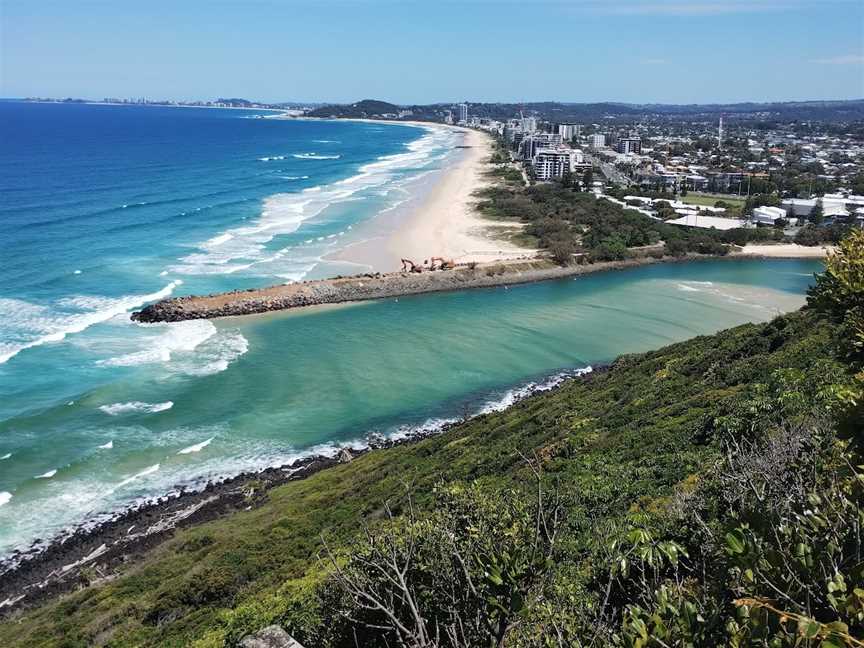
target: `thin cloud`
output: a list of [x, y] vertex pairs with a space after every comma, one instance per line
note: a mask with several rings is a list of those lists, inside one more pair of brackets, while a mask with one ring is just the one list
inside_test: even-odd
[[844, 55], [827, 58], [817, 59], [810, 61], [811, 63], [833, 65], [860, 65], [864, 64], [864, 55], [851, 54], [853, 55]]

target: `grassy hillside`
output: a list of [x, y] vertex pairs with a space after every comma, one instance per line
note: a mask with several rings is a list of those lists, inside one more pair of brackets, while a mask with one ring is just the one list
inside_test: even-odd
[[[319, 589], [329, 568], [318, 557], [323, 533], [332, 547], [342, 548], [361, 530], [361, 521], [381, 519], [385, 501], [398, 501], [409, 484], [420, 510], [434, 506], [436, 485], [474, 482], [490, 490], [520, 489], [532, 479], [520, 454], [537, 453], [545, 472], [578, 498], [570, 503], [573, 522], [569, 540], [574, 556], [590, 554], [597, 523], [613, 526], [662, 511], [675, 491], [692, 482], [721, 456], [722, 448], [704, 436], [704, 421], [721, 414], [728, 403], [755, 382], [767, 380], [776, 368], [806, 368], [821, 358], [832, 364], [834, 327], [816, 315], [797, 313], [763, 326], [746, 325], [709, 337], [702, 337], [650, 353], [619, 359], [610, 371], [520, 403], [508, 411], [484, 416], [420, 443], [365, 455], [349, 463], [270, 491], [264, 503], [250, 511], [184, 531], [119, 576], [0, 624], [0, 646], [98, 645], [207, 646], [230, 645], [247, 632], [277, 620], [311, 645], [340, 644], [321, 624], [329, 618]], [[574, 584], [590, 589], [591, 573], [573, 573]], [[595, 522], [587, 528], [575, 519], [588, 511]]]
[[250, 510], [182, 531], [118, 573], [106, 574], [94, 565], [92, 582], [82, 590], [0, 623], [1, 646], [234, 646], [245, 636], [275, 622], [308, 646], [408, 646], [431, 648], [482, 646], [626, 646], [634, 648], [680, 646], [861, 647], [864, 643], [864, 486], [862, 383], [864, 379], [864, 231], [850, 236], [811, 292], [808, 309], [759, 325], [746, 325], [647, 353], [619, 358], [609, 370], [521, 402], [507, 411], [481, 416], [421, 442], [369, 454], [250, 499]]

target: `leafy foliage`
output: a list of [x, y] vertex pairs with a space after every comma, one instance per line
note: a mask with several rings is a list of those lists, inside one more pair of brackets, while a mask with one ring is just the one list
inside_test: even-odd
[[[427, 646], [511, 646], [517, 648], [561, 646], [811, 646], [859, 646], [864, 633], [862, 540], [861, 379], [848, 332], [860, 324], [862, 240], [853, 236], [828, 263], [829, 270], [812, 291], [809, 308], [762, 325], [747, 325], [640, 355], [620, 357], [609, 370], [524, 401], [505, 411], [477, 417], [423, 442], [364, 455], [346, 464], [270, 490], [258, 507], [181, 532], [114, 578], [0, 624], [1, 645], [235, 646], [245, 634], [277, 622], [307, 646], [398, 645], [397, 621], [360, 594], [372, 593], [414, 637], [419, 627]], [[388, 580], [401, 573], [407, 588]]]

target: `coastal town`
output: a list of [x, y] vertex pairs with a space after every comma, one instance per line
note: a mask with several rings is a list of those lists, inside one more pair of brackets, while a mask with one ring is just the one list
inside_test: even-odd
[[652, 218], [687, 227], [721, 230], [770, 226], [802, 243], [824, 242], [813, 234], [833, 226], [864, 227], [864, 133], [843, 131], [842, 126], [811, 123], [732, 122], [721, 113], [715, 123], [637, 123], [606, 126], [599, 124], [557, 123], [523, 115], [504, 121], [471, 116], [467, 104], [460, 104], [458, 124], [487, 131], [505, 144], [513, 163], [525, 171], [525, 182], [557, 182], [578, 187]]

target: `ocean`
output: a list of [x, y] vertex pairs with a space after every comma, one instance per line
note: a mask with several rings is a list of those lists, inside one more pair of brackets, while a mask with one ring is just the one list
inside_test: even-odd
[[422, 177], [444, 167], [461, 139], [453, 132], [374, 123], [274, 119], [246, 110], [0, 103], [0, 557], [76, 525], [93, 524], [130, 504], [215, 478], [286, 462], [312, 452], [333, 452], [343, 443], [360, 444], [372, 433], [395, 436], [436, 427], [464, 413], [499, 409], [534, 388], [616, 357], [798, 308], [819, 264], [812, 261], [723, 261], [664, 265], [525, 286], [428, 295], [243, 318], [147, 325], [131, 323], [129, 312], [160, 297], [249, 287], [357, 271], [323, 259], [356, 239], [354, 229], [409, 198]]

